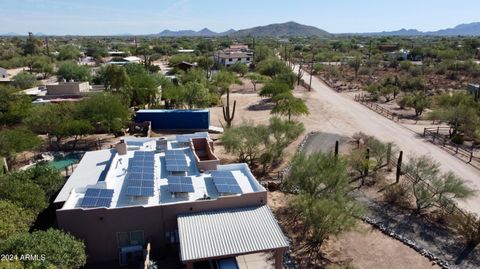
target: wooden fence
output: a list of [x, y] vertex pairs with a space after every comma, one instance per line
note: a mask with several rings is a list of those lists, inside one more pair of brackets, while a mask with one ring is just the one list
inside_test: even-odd
[[399, 121], [399, 116], [395, 113], [394, 113], [389, 110], [384, 108], [380, 105], [374, 102], [370, 102], [366, 97], [365, 99], [365, 95], [360, 94], [356, 94], [358, 95], [355, 95], [354, 100], [360, 103], [374, 111], [383, 116], [394, 121]]
[[472, 164], [474, 163], [480, 163], [480, 156], [478, 156], [478, 152], [476, 152], [471, 148], [456, 144], [451, 141], [450, 137], [454, 128], [448, 127], [434, 127], [432, 128], [424, 128], [423, 136], [427, 139], [430, 138], [432, 143], [440, 145], [446, 150], [454, 155], [470, 164], [476, 168], [480, 168]]

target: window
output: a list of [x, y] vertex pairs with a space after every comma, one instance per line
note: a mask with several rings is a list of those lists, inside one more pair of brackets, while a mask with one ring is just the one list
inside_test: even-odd
[[238, 58], [238, 61], [241, 61], [242, 59], [243, 58]]
[[117, 232], [117, 239], [118, 247], [122, 247], [136, 245], [144, 245], [144, 235], [143, 231], [139, 230], [140, 231], [121, 232]]
[[247, 61], [250, 61], [250, 58], [246, 58]]
[[232, 58], [229, 58], [229, 61], [232, 61]]

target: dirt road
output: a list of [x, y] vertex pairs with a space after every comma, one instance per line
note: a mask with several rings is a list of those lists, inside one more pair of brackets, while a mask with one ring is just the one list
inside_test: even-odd
[[[404, 153], [407, 159], [413, 155], [428, 155], [440, 163], [443, 171], [453, 170], [458, 176], [467, 181], [469, 185], [477, 190], [480, 190], [480, 171], [474, 168], [451, 155], [440, 148], [426, 141], [415, 132], [399, 124], [385, 118], [343, 95], [338, 93], [323, 83], [319, 78], [312, 77], [312, 90], [307, 100], [307, 104], [310, 110], [310, 116], [302, 118], [307, 130], [314, 131], [330, 132], [335, 134], [351, 136], [353, 133], [361, 131], [367, 134], [372, 135], [386, 142], [394, 142]], [[480, 214], [480, 191], [477, 196], [461, 203], [460, 206]], [[303, 78], [307, 81], [310, 79], [307, 73]]]

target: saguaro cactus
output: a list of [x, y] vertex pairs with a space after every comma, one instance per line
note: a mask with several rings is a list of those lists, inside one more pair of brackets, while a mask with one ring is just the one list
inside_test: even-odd
[[231, 128], [231, 124], [234, 118], [236, 106], [236, 100], [234, 100], [233, 104], [233, 108], [230, 114], [230, 103], [229, 94], [229, 90], [227, 90], [227, 95], [226, 106], [224, 106], [222, 107], [224, 120], [227, 124], [227, 128]]

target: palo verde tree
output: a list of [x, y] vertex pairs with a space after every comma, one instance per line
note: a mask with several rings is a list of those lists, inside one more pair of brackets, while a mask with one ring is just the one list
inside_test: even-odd
[[441, 173], [439, 167], [439, 163], [426, 156], [413, 156], [405, 166], [405, 172], [411, 175], [413, 179], [412, 186], [412, 192], [415, 199], [415, 213], [422, 213], [430, 208], [435, 207], [443, 209], [447, 208], [453, 204], [459, 199], [465, 199], [473, 195], [474, 191], [465, 184], [463, 180], [456, 176], [453, 172]]
[[0, 157], [5, 157], [7, 161], [7, 165], [10, 166], [15, 159], [17, 153], [22, 152], [28, 150], [33, 150], [37, 148], [42, 144], [40, 138], [29, 130], [24, 128], [15, 128], [17, 129], [4, 130], [0, 131]]
[[288, 121], [291, 121], [292, 116], [297, 117], [295, 116], [308, 115], [309, 111], [304, 101], [300, 98], [294, 97], [290, 91], [276, 95], [273, 99], [275, 105], [270, 113], [274, 114], [278, 114], [287, 117]]
[[404, 107], [413, 108], [415, 111], [415, 116], [417, 117], [421, 116], [424, 110], [430, 106], [430, 101], [426, 95], [423, 91], [419, 91], [403, 96], [399, 101], [399, 103], [400, 107]]
[[293, 208], [303, 225], [306, 242], [303, 248], [311, 254], [311, 259], [317, 261], [319, 257], [320, 248], [327, 238], [355, 228], [357, 221], [356, 217], [361, 213], [361, 208], [348, 194], [350, 190], [348, 173], [346, 164], [341, 158], [337, 158], [334, 154], [327, 154], [319, 152], [315, 152], [307, 156], [303, 154], [297, 155], [292, 163], [290, 173], [286, 181], [286, 188], [297, 191], [300, 194], [294, 199]]
[[249, 72], [246, 76], [251, 82], [254, 88], [255, 93], [257, 89], [257, 85], [261, 83], [266, 83], [269, 79], [269, 77], [267, 76], [262, 75], [258, 73], [252, 72], [250, 74]]

